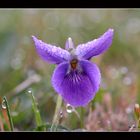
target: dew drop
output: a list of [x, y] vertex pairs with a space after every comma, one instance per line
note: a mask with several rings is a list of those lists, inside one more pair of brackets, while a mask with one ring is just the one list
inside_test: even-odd
[[32, 89], [28, 89], [30, 90], [26, 91], [30, 94], [32, 93]]
[[66, 108], [67, 113], [72, 113], [73, 112], [73, 108], [69, 103], [68, 105], [67, 103]]
[[6, 109], [5, 99], [4, 101], [3, 99], [2, 103], [1, 107], [2, 105], [2, 109]]
[[31, 89], [30, 91], [29, 89], [28, 93], [32, 93]]
[[63, 118], [63, 111], [60, 111], [59, 114], [60, 118]]

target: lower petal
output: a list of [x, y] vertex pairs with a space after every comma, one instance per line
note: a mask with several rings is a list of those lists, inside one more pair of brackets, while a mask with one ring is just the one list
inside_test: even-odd
[[52, 84], [54, 88], [57, 92], [58, 94], [62, 94], [62, 83], [65, 77], [68, 70], [69, 65], [66, 61], [66, 63], [62, 63], [58, 65], [54, 71], [53, 75], [52, 76]]
[[80, 64], [82, 68], [83, 70], [84, 68], [84, 71], [89, 78], [92, 84], [94, 91], [95, 92], [97, 92], [99, 88], [101, 80], [101, 76], [100, 71], [97, 65], [87, 60], [83, 60], [79, 62], [81, 63]]
[[53, 74], [52, 78], [52, 82], [53, 86], [58, 93], [59, 94], [62, 96], [65, 101], [75, 107], [84, 106], [86, 105], [94, 98], [95, 94], [99, 88], [100, 80], [100, 72], [97, 66], [89, 61], [83, 60], [79, 62], [79, 66], [80, 66], [82, 70], [72, 71], [69, 72], [69, 64], [67, 63], [63, 63], [59, 65], [58, 65]]

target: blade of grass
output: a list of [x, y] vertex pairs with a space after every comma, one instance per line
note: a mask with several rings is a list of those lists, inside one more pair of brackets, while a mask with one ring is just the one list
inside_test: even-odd
[[61, 108], [62, 103], [62, 99], [61, 96], [58, 95], [56, 105], [55, 111], [52, 123], [52, 127], [51, 125], [50, 131], [56, 131], [57, 129], [57, 127], [59, 123], [59, 116], [58, 115]]
[[38, 128], [40, 128], [40, 131], [45, 131], [45, 129], [40, 127], [42, 124], [42, 121], [41, 116], [39, 110], [37, 106], [37, 101], [36, 103], [35, 98], [32, 92], [29, 94], [31, 95], [32, 103], [32, 108], [35, 115], [36, 124]]
[[6, 109], [8, 117], [10, 124], [10, 128], [12, 132], [14, 129], [14, 127], [11, 115], [8, 102], [6, 97], [4, 95], [3, 100], [3, 101], [5, 104]]
[[81, 107], [80, 110], [80, 115], [81, 117], [80, 122], [81, 128], [84, 128], [84, 108]]
[[1, 117], [1, 113], [0, 116], [0, 131], [4, 131], [4, 127], [3, 122]]
[[11, 130], [10, 125], [9, 119], [7, 113], [6, 109], [3, 109], [3, 107], [1, 112], [2, 116], [2, 120], [5, 132], [6, 131], [8, 130], [9, 132]]

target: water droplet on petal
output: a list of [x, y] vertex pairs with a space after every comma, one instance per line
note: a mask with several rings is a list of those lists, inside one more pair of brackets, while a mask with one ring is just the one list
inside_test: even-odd
[[6, 109], [5, 99], [4, 101], [3, 99], [2, 103], [1, 107], [2, 105], [2, 109]]
[[67, 113], [72, 113], [73, 112], [73, 108], [69, 103], [68, 105], [67, 103], [66, 108]]
[[92, 40], [95, 42], [98, 40], [96, 39]]

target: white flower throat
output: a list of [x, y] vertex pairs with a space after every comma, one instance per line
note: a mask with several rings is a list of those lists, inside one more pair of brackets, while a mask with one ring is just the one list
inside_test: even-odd
[[73, 42], [71, 38], [69, 37], [66, 44], [67, 45], [67, 49], [71, 55], [70, 66], [70, 70], [74, 71], [78, 69], [79, 69], [78, 62], [79, 62], [78, 57], [76, 54], [76, 50]]

